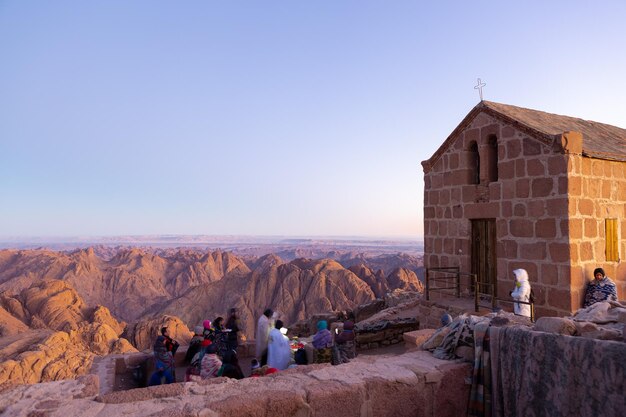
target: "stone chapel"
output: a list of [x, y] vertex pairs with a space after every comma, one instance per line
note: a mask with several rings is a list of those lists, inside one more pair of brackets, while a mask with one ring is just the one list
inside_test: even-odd
[[522, 267], [528, 271], [536, 299], [535, 309], [537, 316], [567, 315], [581, 307], [586, 282], [591, 279], [593, 269], [599, 266], [616, 282], [619, 300], [626, 299], [626, 263], [620, 259], [626, 256], [626, 130], [610, 125], [482, 100], [474, 107], [430, 158], [422, 163], [424, 174], [424, 214], [425, 268], [457, 266], [462, 272], [477, 273], [480, 281], [494, 284], [497, 298], [506, 298], [513, 287], [512, 270]]

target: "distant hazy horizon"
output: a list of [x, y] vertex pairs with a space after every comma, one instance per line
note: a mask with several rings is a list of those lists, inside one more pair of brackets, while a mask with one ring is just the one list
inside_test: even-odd
[[169, 241], [194, 243], [197, 242], [228, 242], [238, 243], [245, 242], [258, 242], [256, 243], [269, 242], [274, 243], [300, 241], [303, 243], [314, 241], [353, 241], [374, 242], [379, 241], [392, 242], [396, 241], [409, 242], [423, 242], [423, 236], [418, 237], [408, 236], [325, 236], [321, 235], [317, 236], [313, 235], [308, 236], [288, 235], [207, 235], [165, 234], [163, 235], [130, 235], [70, 236], [0, 236], [0, 243], [5, 242], [25, 242], [23, 243], [42, 241], [58, 242], [62, 243], [67, 242], [83, 242], [87, 241], [111, 243], [112, 242], [165, 242]]

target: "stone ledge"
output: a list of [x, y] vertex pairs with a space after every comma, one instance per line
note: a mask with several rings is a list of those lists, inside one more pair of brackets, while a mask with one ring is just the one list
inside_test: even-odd
[[403, 333], [403, 338], [406, 346], [411, 347], [420, 346], [434, 334], [436, 330], [434, 329], [424, 329], [420, 330]]
[[94, 386], [84, 382], [72, 381], [39, 384], [28, 388], [28, 399], [23, 391], [3, 403], [5, 415], [26, 416], [45, 400], [49, 416], [83, 415], [89, 417], [104, 417], [131, 414], [138, 417], [166, 415], [179, 416], [274, 416], [333, 416], [342, 417], [415, 416], [420, 417], [465, 415], [469, 388], [464, 382], [471, 373], [471, 366], [463, 363], [443, 361], [433, 358], [429, 352], [415, 350], [401, 355], [384, 355], [354, 360], [347, 364], [337, 366], [323, 365], [308, 365], [260, 378], [248, 378], [239, 381], [222, 378], [200, 382], [180, 383], [100, 395], [97, 400], [67, 396], [69, 390], [73, 394], [85, 393]]

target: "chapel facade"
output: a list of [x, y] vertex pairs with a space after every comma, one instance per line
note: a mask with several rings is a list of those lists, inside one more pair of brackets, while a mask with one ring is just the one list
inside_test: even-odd
[[430, 158], [422, 163], [424, 171], [424, 218], [425, 268], [457, 266], [462, 272], [477, 273], [480, 281], [493, 283], [497, 298], [506, 298], [513, 287], [512, 270], [519, 268], [527, 269], [535, 296], [535, 311], [538, 316], [567, 315], [581, 307], [586, 282], [592, 278], [592, 270], [600, 265], [616, 283], [619, 299], [626, 299], [626, 264], [621, 259], [626, 256], [626, 130], [605, 124], [482, 100], [470, 112]]

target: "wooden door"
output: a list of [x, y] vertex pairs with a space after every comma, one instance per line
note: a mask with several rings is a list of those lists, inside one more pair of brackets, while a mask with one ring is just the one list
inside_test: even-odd
[[495, 219], [471, 219], [471, 267], [472, 273], [477, 274], [478, 280], [480, 282], [493, 284], [493, 286], [485, 285], [479, 285], [479, 293], [494, 295], [497, 294], [496, 259], [496, 226]]

